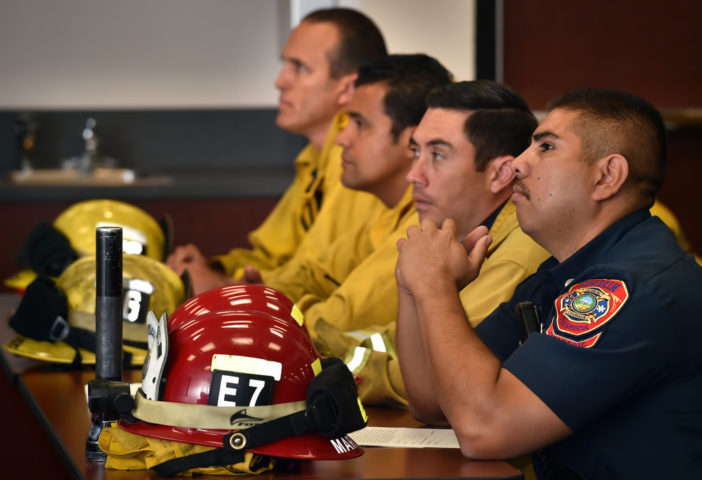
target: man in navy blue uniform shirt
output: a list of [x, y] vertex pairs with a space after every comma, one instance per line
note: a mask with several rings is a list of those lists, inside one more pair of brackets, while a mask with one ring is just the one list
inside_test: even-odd
[[[702, 478], [702, 322], [698, 305], [702, 295], [702, 269], [681, 250], [665, 224], [648, 212], [664, 176], [667, 135], [658, 110], [644, 100], [622, 92], [588, 89], [568, 93], [551, 103], [550, 112], [534, 133], [531, 146], [512, 163], [517, 179], [512, 196], [521, 228], [552, 254], [536, 273], [519, 285], [513, 297], [472, 330], [457, 295], [461, 288], [476, 277], [490, 239], [480, 226], [460, 242], [451, 219], [439, 227], [428, 221], [409, 229], [407, 239], [400, 240], [397, 272], [400, 300], [397, 340], [402, 372], [413, 415], [430, 424], [450, 424], [456, 432], [463, 453], [471, 458], [511, 458], [532, 452], [536, 473], [543, 478]], [[526, 300], [533, 303], [539, 316], [536, 331], [525, 337], [515, 319], [515, 307]]]

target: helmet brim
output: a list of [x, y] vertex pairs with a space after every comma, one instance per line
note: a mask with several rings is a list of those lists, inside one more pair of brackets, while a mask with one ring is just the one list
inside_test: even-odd
[[[317, 433], [309, 433], [303, 435], [284, 438], [249, 450], [254, 453], [280, 458], [303, 460], [335, 460], [355, 458], [363, 454], [364, 450], [349, 437], [345, 436], [338, 439], [328, 439]], [[220, 448], [223, 446], [223, 436], [231, 431], [224, 430], [184, 428], [164, 425], [149, 424], [141, 421], [131, 422], [120, 420], [119, 427], [130, 433], [153, 438]]]
[[[60, 341], [53, 342], [37, 340], [19, 335], [19, 336], [3, 345], [4, 349], [12, 354], [40, 361], [61, 364], [72, 364], [75, 357], [75, 349], [64, 342]], [[147, 351], [139, 348], [126, 345], [123, 345], [123, 350], [127, 353], [131, 354], [130, 361], [130, 365], [139, 367], [143, 365]], [[80, 348], [81, 360], [81, 365], [94, 365], [96, 361], [95, 353], [84, 349]]]

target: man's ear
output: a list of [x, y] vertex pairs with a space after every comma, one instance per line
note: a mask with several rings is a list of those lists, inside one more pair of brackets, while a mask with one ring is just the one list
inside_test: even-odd
[[510, 187], [515, 177], [511, 164], [515, 157], [510, 155], [507, 155], [494, 158], [488, 165], [488, 177], [490, 190], [493, 194], [497, 194], [507, 187]]
[[410, 141], [416, 129], [416, 126], [406, 126], [400, 133], [397, 138], [397, 143], [404, 146], [408, 149], [409, 154], [411, 145]]
[[605, 200], [613, 196], [619, 192], [627, 179], [629, 173], [628, 162], [625, 157], [619, 154], [611, 154], [596, 161], [595, 180], [593, 195], [593, 200]]
[[354, 90], [354, 83], [358, 75], [356, 72], [342, 76], [338, 81], [338, 90], [337, 99], [338, 107], [341, 108], [345, 107], [351, 100]]

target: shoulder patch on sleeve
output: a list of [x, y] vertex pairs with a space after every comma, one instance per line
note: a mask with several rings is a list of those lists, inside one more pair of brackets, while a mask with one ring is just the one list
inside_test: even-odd
[[600, 329], [610, 321], [626, 302], [630, 296], [625, 283], [621, 280], [601, 279], [592, 279], [574, 285], [565, 293], [555, 300], [555, 309], [556, 315], [546, 334], [560, 338], [578, 346], [586, 348], [593, 346], [601, 335]]

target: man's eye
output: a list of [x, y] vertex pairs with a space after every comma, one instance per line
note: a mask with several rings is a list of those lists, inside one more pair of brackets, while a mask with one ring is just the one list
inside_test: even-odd
[[444, 155], [438, 152], [432, 150], [431, 155], [432, 160], [442, 160], [445, 158]]
[[411, 153], [414, 160], [418, 159], [420, 156], [420, 152], [418, 148], [416, 147], [410, 147]]
[[544, 142], [540, 144], [539, 143], [539, 148], [542, 152], [550, 150], [552, 150], [554, 146], [548, 143]]

